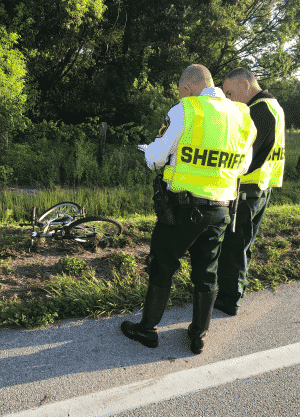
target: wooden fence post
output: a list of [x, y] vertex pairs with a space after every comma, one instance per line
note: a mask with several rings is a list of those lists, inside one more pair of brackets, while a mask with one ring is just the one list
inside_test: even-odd
[[0, 163], [3, 163], [3, 156], [6, 150], [7, 152], [8, 150], [8, 134], [7, 132], [5, 133], [0, 133]]
[[102, 167], [103, 165], [103, 158], [105, 154], [106, 136], [107, 128], [107, 124], [106, 122], [102, 122], [100, 127], [99, 134], [99, 139], [97, 153], [97, 160], [99, 167]]

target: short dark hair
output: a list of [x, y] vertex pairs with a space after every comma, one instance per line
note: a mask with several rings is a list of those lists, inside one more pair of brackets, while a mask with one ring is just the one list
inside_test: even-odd
[[225, 76], [223, 80], [222, 85], [223, 86], [226, 79], [239, 78], [245, 78], [251, 82], [252, 83], [256, 81], [256, 79], [254, 75], [251, 71], [247, 69], [242, 67], [238, 67], [238, 68], [232, 70]]

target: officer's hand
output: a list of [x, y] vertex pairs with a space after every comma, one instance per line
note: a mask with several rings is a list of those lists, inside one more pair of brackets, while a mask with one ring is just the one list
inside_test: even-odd
[[144, 155], [147, 145], [138, 145], [138, 153], [140, 153]]

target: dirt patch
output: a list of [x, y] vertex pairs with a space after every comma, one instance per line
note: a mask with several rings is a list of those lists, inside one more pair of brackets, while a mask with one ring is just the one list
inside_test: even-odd
[[137, 244], [131, 241], [130, 244], [122, 244], [122, 247], [114, 248], [110, 247], [102, 248], [98, 248], [93, 251], [85, 249], [80, 243], [65, 241], [38, 241], [35, 249], [28, 253], [26, 235], [22, 230], [15, 228], [11, 228], [5, 233], [9, 233], [12, 242], [7, 245], [0, 246], [0, 300], [7, 299], [17, 295], [20, 300], [26, 299], [28, 294], [33, 295], [38, 289], [40, 283], [51, 280], [51, 277], [58, 273], [57, 265], [59, 260], [67, 256], [83, 260], [95, 271], [95, 277], [100, 280], [110, 280], [113, 278], [111, 258], [115, 252], [126, 252], [135, 256], [138, 269], [143, 270], [145, 266], [145, 261], [150, 249], [150, 242], [147, 244]]

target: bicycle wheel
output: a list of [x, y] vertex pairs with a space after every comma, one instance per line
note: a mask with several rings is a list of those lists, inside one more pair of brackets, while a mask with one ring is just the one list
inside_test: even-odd
[[79, 215], [82, 209], [78, 204], [70, 202], [63, 202], [55, 205], [43, 213], [37, 220], [37, 222], [44, 223], [48, 223], [52, 221], [60, 221], [58, 222], [67, 221], [71, 221], [73, 220], [75, 216]]
[[73, 222], [65, 228], [66, 235], [71, 234], [76, 241], [84, 243], [85, 242], [89, 242], [96, 239], [97, 242], [104, 241], [113, 237], [120, 235], [123, 229], [122, 223], [115, 219], [108, 217], [87, 217], [85, 218], [79, 219]]

